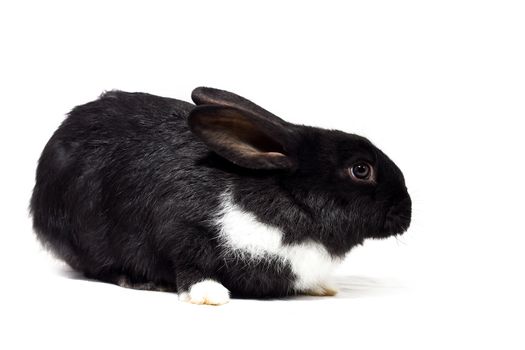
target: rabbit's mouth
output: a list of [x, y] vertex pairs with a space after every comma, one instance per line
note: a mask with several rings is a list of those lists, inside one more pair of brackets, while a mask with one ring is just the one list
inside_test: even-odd
[[407, 230], [410, 225], [411, 219], [412, 203], [410, 197], [407, 197], [396, 205], [390, 208], [386, 216], [385, 225], [385, 230], [389, 231], [393, 234], [402, 234]]
[[411, 211], [412, 205], [410, 197], [406, 197], [406, 198], [394, 205], [389, 208], [385, 216], [383, 228], [380, 233], [376, 234], [373, 238], [386, 238], [394, 235], [398, 235], [402, 234], [409, 228], [411, 220]]

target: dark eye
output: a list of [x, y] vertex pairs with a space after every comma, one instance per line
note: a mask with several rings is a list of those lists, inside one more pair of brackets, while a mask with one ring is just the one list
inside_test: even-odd
[[364, 162], [360, 162], [353, 165], [350, 170], [350, 174], [352, 178], [353, 179], [357, 181], [364, 182], [375, 182], [373, 168], [369, 163]]

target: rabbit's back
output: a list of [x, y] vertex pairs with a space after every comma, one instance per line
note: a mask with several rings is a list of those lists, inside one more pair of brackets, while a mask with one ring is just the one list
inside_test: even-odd
[[170, 239], [176, 239], [172, 231], [184, 221], [203, 222], [207, 221], [206, 206], [214, 206], [212, 194], [222, 181], [216, 176], [210, 181], [210, 169], [198, 165], [199, 160], [209, 153], [205, 147], [194, 139], [186, 124], [186, 118], [193, 105], [185, 102], [146, 94], [111, 91], [103, 95], [97, 100], [75, 108], [48, 142], [40, 158], [31, 205], [35, 230], [40, 240], [75, 269], [100, 277], [101, 273], [107, 273], [108, 279], [128, 268], [143, 270], [130, 273], [135, 276], [152, 275], [148, 269], [155, 270], [155, 276], [161, 276], [160, 270], [167, 269], [169, 264], [162, 261], [162, 250], [176, 249]]

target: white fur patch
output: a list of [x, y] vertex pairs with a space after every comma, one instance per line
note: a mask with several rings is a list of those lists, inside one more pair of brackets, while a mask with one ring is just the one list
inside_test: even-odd
[[304, 242], [299, 244], [283, 244], [283, 232], [276, 227], [262, 223], [251, 213], [244, 211], [232, 201], [231, 194], [225, 193], [222, 197], [222, 209], [218, 216], [217, 223], [221, 229], [220, 238], [225, 246], [229, 248], [237, 258], [247, 261], [251, 259], [259, 260], [266, 259], [278, 260], [289, 264], [297, 279], [294, 286], [295, 290], [302, 291], [316, 290], [330, 284], [329, 280], [332, 271], [342, 259], [333, 258], [322, 244], [311, 241]]
[[180, 293], [179, 300], [196, 304], [219, 305], [228, 303], [230, 299], [229, 295], [229, 291], [221, 284], [213, 280], [208, 279], [194, 284], [190, 288], [187, 292]]

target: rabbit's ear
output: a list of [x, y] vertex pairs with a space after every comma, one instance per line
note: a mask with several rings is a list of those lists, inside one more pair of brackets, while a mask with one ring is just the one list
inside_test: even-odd
[[235, 108], [247, 111], [280, 125], [288, 125], [287, 122], [261, 107], [247, 99], [233, 93], [227, 91], [206, 87], [198, 87], [193, 90], [191, 97], [196, 105], [216, 105], [230, 107], [235, 107]]
[[191, 130], [198, 137], [213, 151], [232, 162], [240, 166], [252, 169], [293, 169], [295, 163], [289, 153], [290, 148], [291, 132], [283, 126], [277, 125], [247, 111], [231, 107], [204, 105], [193, 109], [188, 118], [188, 123]]

